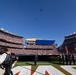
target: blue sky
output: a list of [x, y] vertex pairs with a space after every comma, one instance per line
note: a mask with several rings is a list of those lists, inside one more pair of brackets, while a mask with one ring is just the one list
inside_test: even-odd
[[68, 35], [76, 31], [76, 0], [0, 0], [0, 28], [3, 28], [8, 31], [16, 34], [21, 35], [24, 37], [24, 40], [28, 38], [38, 38], [49, 39], [53, 39], [57, 41], [55, 42], [59, 45], [61, 45], [64, 39], [64, 36], [67, 35]]

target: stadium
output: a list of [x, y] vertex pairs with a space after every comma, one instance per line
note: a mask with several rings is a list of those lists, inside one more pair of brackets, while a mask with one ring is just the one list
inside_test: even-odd
[[[44, 40], [41, 38], [28, 38], [25, 40], [25, 44], [24, 46], [23, 36], [22, 36], [15, 34], [12, 33], [7, 31], [2, 28], [0, 30], [0, 47], [7, 47], [10, 52], [14, 53], [19, 57], [19, 61], [16, 65], [16, 67], [12, 69], [12, 70], [14, 74], [15, 75], [75, 75], [76, 73], [76, 66], [74, 65], [68, 65], [70, 66], [64, 65], [59, 65], [59, 62], [57, 58], [58, 58], [60, 53], [66, 53], [68, 50], [68, 53], [74, 53], [76, 56], [76, 49], [75, 51], [76, 45], [76, 39], [75, 41], [76, 37], [75, 38], [76, 34], [76, 33], [70, 34], [72, 35], [65, 36], [65, 38], [61, 46], [59, 47], [57, 47], [57, 43], [56, 45], [55, 40]], [[39, 57], [38, 58], [37, 66], [33, 66], [34, 62], [31, 61], [34, 61], [35, 56]], [[5, 73], [4, 72], [4, 70], [0, 69], [1, 74]], [[67, 50], [66, 51], [65, 46], [67, 46]], [[52, 59], [51, 57], [53, 57], [53, 59]], [[51, 59], [51, 61], [50, 61], [50, 57]], [[26, 64], [25, 62], [26, 60]], [[49, 62], [47, 62], [48, 60]], [[69, 70], [68, 68], [69, 66]], [[32, 62], [29, 62], [30, 61]]]
[[[4, 30], [2, 27], [0, 30], [0, 47], [7, 47], [9, 51], [10, 50], [13, 54], [14, 52], [18, 57], [19, 55], [20, 60], [27, 60], [29, 59], [27, 58], [32, 58], [28, 60], [32, 60], [33, 60], [35, 55], [38, 55], [38, 60], [49, 60], [48, 57], [51, 56], [57, 56], [61, 53], [66, 53], [65, 45], [66, 47], [67, 45], [67, 49], [69, 53], [74, 53], [75, 57], [76, 55], [76, 33], [75, 32], [72, 34], [65, 36], [63, 42], [61, 46], [57, 47], [57, 43], [55, 43], [55, 40], [44, 40], [41, 38], [29, 38], [24, 41], [26, 42], [24, 43], [23, 44], [24, 40], [23, 42], [23, 36], [22, 36], [15, 34], [12, 33], [7, 31], [8, 30]], [[25, 46], [23, 45], [25, 44]], [[24, 59], [21, 59], [22, 58]]]
[[55, 56], [59, 54], [57, 50], [57, 46], [55, 42], [55, 40], [44, 40], [41, 38], [29, 38], [25, 40], [25, 47], [23, 41], [23, 37], [12, 33], [7, 31], [3, 29], [0, 29], [0, 47], [7, 47], [9, 51], [10, 50], [13, 54], [14, 52], [18, 57], [19, 55], [19, 60], [28, 60], [28, 58], [30, 62], [30, 60], [34, 60], [35, 55], [38, 55], [38, 60], [49, 60], [48, 57], [52, 55], [56, 55]]

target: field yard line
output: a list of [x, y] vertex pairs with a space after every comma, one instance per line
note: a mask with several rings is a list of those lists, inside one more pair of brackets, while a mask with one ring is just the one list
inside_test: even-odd
[[62, 68], [68, 72], [73, 75], [76, 75], [76, 69], [75, 69], [71, 67], [76, 67], [76, 66], [70, 65], [72, 66], [68, 65], [65, 65], [60, 67]]
[[[46, 70], [49, 74], [50, 75], [66, 75], [60, 71], [52, 66], [47, 65], [43, 66], [45, 65], [42, 65], [38, 66], [38, 67], [34, 73], [32, 74], [34, 75], [45, 75]], [[43, 74], [41, 74], [41, 73], [42, 73]]]

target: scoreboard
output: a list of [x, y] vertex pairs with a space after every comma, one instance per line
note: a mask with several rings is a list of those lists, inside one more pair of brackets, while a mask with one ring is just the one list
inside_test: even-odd
[[55, 40], [36, 40], [35, 44], [38, 45], [50, 45], [54, 44]]

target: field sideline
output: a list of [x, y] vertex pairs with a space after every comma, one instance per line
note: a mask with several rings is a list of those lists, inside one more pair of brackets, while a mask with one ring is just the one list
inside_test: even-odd
[[[38, 66], [42, 65], [46, 66], [45, 65], [49, 66], [47, 65], [51, 66], [50, 65], [54, 67], [62, 72], [66, 75], [71, 75], [71, 74], [62, 68], [60, 64], [59, 66], [59, 63], [55, 61], [53, 62], [42, 61], [38, 61], [36, 66], [34, 66], [34, 62], [32, 61], [27, 61], [29, 62], [26, 61], [24, 62], [17, 62], [15, 66], [32, 66], [32, 72], [34, 72]], [[76, 65], [71, 65], [74, 66], [75, 66], [74, 68], [76, 71], [76, 66]], [[71, 66], [70, 64], [69, 66]]]

